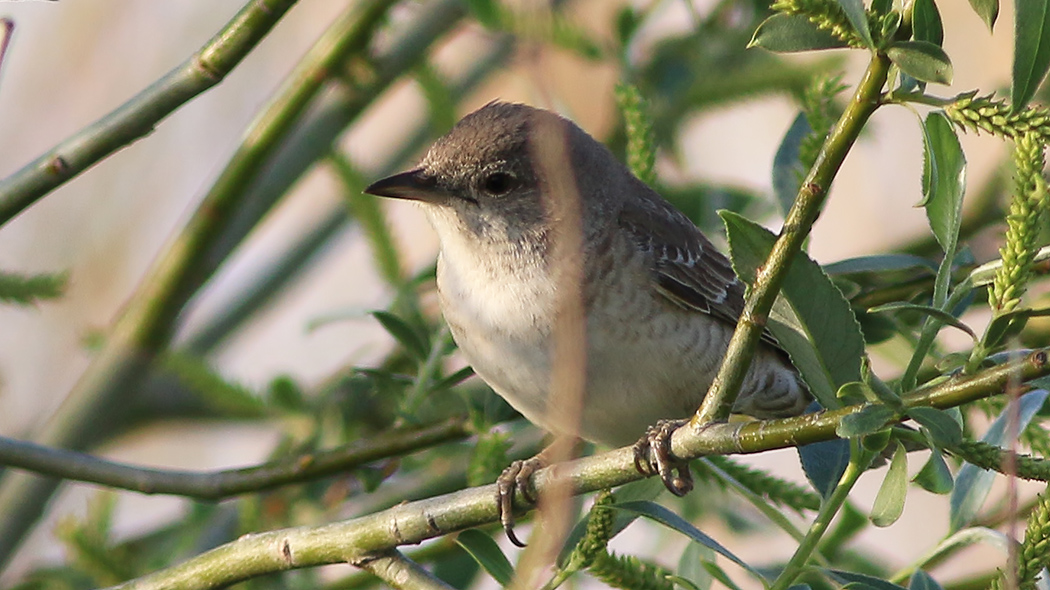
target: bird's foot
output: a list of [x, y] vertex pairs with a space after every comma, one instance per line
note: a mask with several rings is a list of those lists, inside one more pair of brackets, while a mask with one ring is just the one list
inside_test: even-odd
[[508, 538], [514, 545], [524, 548], [526, 544], [520, 541], [514, 533], [515, 521], [513, 511], [513, 505], [516, 491], [520, 490], [525, 500], [532, 504], [537, 502], [537, 497], [531, 479], [535, 472], [547, 466], [549, 460], [541, 453], [527, 460], [517, 460], [504, 470], [496, 480], [497, 488], [496, 496], [500, 521]]
[[693, 489], [693, 481], [688, 462], [673, 455], [670, 448], [671, 436], [675, 430], [687, 423], [689, 420], [662, 420], [650, 427], [642, 438], [633, 446], [635, 466], [637, 470], [644, 475], [649, 476], [658, 475], [668, 490], [678, 496], [683, 496]]

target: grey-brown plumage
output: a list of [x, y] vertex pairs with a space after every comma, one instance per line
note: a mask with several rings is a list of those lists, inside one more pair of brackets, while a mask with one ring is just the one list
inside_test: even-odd
[[[659, 419], [688, 417], [699, 406], [720, 364], [743, 304], [744, 289], [724, 255], [681, 213], [635, 177], [607, 149], [575, 125], [551, 113], [522, 105], [496, 102], [468, 115], [430, 149], [416, 169], [377, 182], [367, 189], [372, 194], [420, 201], [440, 239], [438, 282], [442, 309], [456, 342], [479, 376], [531, 421], [552, 431], [569, 431], [591, 441], [618, 446], [632, 443]], [[546, 398], [550, 379], [552, 338], [556, 312], [557, 281], [552, 277], [551, 213], [566, 196], [549, 190], [555, 180], [535, 162], [533, 134], [542, 124], [564, 129], [568, 160], [558, 173], [570, 172], [581, 200], [586, 337], [586, 397], [578, 430], [547, 415]], [[798, 375], [770, 337], [758, 349], [734, 410], [759, 417], [782, 417], [802, 413], [810, 398]]]

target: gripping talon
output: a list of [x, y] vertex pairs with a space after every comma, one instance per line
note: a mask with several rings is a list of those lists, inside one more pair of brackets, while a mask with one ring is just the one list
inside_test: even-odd
[[634, 460], [636, 469], [644, 475], [649, 476], [658, 474], [667, 489], [677, 496], [683, 496], [693, 489], [693, 482], [688, 462], [674, 456], [670, 447], [671, 436], [676, 429], [685, 424], [688, 420], [663, 420], [648, 429], [646, 433], [634, 446]]
[[520, 460], [512, 462], [501, 474], [497, 479], [497, 491], [496, 498], [501, 524], [509, 540], [518, 547], [525, 548], [526, 544], [519, 540], [514, 532], [515, 520], [513, 512], [514, 504], [514, 498], [516, 491], [520, 491], [524, 499], [534, 505], [537, 501], [535, 490], [531, 483], [531, 479], [535, 472], [546, 466], [546, 461], [540, 454], [527, 460]]

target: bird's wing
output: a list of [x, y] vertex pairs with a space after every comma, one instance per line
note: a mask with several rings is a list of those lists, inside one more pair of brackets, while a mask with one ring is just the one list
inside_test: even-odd
[[620, 226], [634, 239], [637, 246], [649, 256], [655, 290], [666, 299], [683, 308], [710, 314], [731, 324], [735, 324], [743, 310], [745, 287], [735, 274], [730, 263], [686, 216], [653, 193], [653, 198], [632, 200], [624, 206], [619, 217]]

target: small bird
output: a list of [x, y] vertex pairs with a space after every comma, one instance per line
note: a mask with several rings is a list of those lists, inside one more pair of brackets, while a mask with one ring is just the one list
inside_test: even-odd
[[[700, 405], [720, 365], [744, 304], [745, 285], [736, 277], [729, 262], [685, 215], [637, 178], [602, 145], [576, 125], [551, 112], [519, 104], [492, 102], [462, 119], [450, 132], [436, 141], [415, 169], [374, 182], [365, 193], [420, 202], [440, 241], [437, 278], [441, 309], [459, 349], [479, 376], [530, 421], [555, 433], [567, 427], [547, 414], [558, 289], [551, 244], [560, 204], [566, 199], [579, 199], [583, 301], [586, 342], [585, 391], [579, 423], [570, 434], [603, 445], [621, 446], [633, 443], [659, 420], [688, 418]], [[733, 410], [759, 419], [800, 415], [812, 399], [806, 386], [775, 340], [767, 334], [755, 355]], [[561, 130], [566, 158], [560, 172], [544, 168], [537, 159], [537, 132], [543, 128]], [[577, 191], [563, 191], [553, 174], [568, 174]], [[504, 495], [500, 504], [507, 530], [511, 503]], [[500, 478], [522, 481], [521, 465]], [[687, 490], [673, 484], [664, 476], [665, 484], [679, 495]], [[638, 462], [640, 470], [656, 471], [647, 461]], [[525, 478], [536, 466], [526, 466]]]

